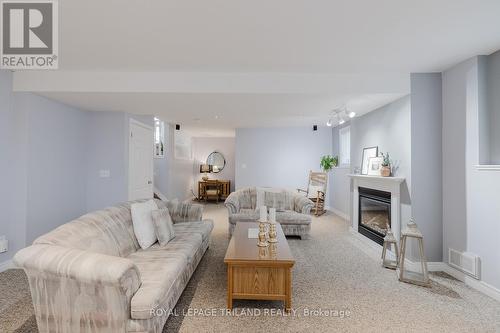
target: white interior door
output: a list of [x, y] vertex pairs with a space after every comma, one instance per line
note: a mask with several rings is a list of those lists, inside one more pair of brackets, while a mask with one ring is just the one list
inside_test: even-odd
[[132, 119], [130, 120], [129, 155], [129, 200], [134, 200], [154, 197], [153, 196], [153, 128]]

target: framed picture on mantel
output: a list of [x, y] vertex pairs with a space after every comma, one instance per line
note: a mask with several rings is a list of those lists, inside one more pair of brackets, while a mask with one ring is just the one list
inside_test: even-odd
[[380, 176], [381, 174], [380, 170], [382, 166], [383, 161], [383, 157], [372, 157], [369, 159], [368, 170], [368, 175], [375, 176]]
[[369, 163], [370, 158], [374, 157], [378, 157], [378, 146], [373, 146], [375, 147], [367, 147], [363, 149], [362, 159], [361, 170], [361, 174], [364, 175], [368, 175]]

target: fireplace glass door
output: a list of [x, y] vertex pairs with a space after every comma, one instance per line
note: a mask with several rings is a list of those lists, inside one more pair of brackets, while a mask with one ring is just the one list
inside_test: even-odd
[[359, 218], [358, 231], [362, 234], [380, 244], [383, 244], [383, 238], [385, 237], [387, 230], [391, 225], [391, 197], [390, 193], [371, 189], [359, 188]]

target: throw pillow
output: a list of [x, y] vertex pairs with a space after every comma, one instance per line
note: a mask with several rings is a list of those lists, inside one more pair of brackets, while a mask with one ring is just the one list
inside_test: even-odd
[[145, 202], [135, 203], [131, 205], [131, 212], [134, 232], [139, 244], [143, 250], [148, 248], [157, 241], [157, 237], [155, 231], [153, 223], [152, 212], [153, 210], [157, 210], [158, 208], [154, 200], [149, 200]]
[[266, 188], [256, 188], [256, 210], [259, 210], [261, 206], [266, 206], [269, 208], [274, 208], [278, 211], [284, 211], [287, 207], [287, 194], [284, 190], [280, 189]]
[[162, 209], [154, 210], [152, 213], [153, 222], [155, 231], [158, 241], [161, 246], [165, 246], [169, 241], [175, 237], [175, 233], [172, 220], [169, 211], [167, 207]]

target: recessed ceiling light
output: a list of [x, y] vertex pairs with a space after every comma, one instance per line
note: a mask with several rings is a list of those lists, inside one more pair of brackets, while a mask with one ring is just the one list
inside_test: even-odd
[[326, 124], [329, 128], [330, 127], [332, 126], [332, 121], [333, 120], [329, 119]]
[[349, 117], [350, 118], [354, 118], [356, 115], [356, 113], [352, 111], [351, 112], [350, 111], [348, 115]]
[[345, 123], [345, 120], [341, 117], [339, 121], [339, 125], [341, 125]]

